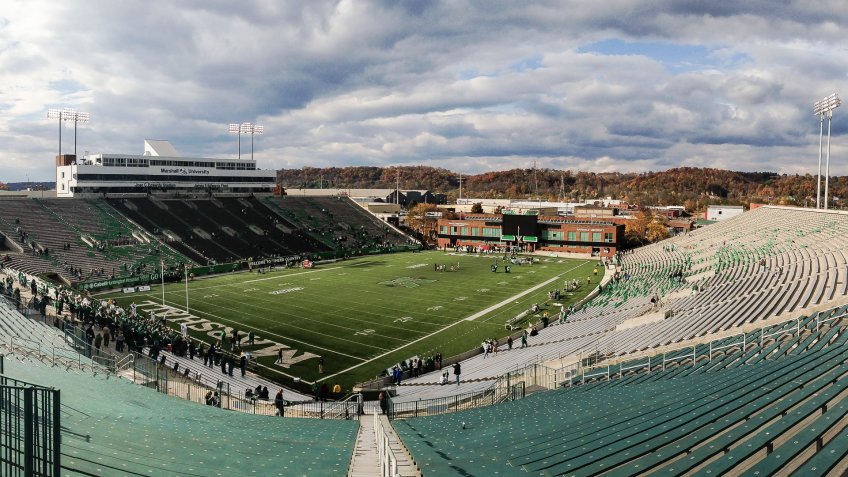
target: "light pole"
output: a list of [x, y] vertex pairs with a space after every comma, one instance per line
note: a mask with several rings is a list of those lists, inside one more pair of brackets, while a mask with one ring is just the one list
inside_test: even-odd
[[241, 157], [240, 137], [242, 133], [251, 135], [251, 160], [253, 160], [254, 144], [254, 135], [259, 135], [264, 134], [264, 126], [255, 125], [251, 123], [243, 123], [239, 124], [230, 122], [228, 130], [229, 132], [238, 134], [238, 159], [242, 158]]
[[[841, 105], [841, 101], [836, 92], [814, 103], [814, 114], [820, 115], [820, 141], [818, 167], [816, 209], [820, 208], [820, 204], [823, 204], [824, 209], [828, 209], [829, 177], [830, 142], [833, 111]], [[828, 126], [827, 137], [827, 145], [825, 175], [825, 185], [824, 200], [820, 201], [821, 195], [821, 166], [823, 139], [823, 126], [825, 117], [827, 117]]]
[[228, 130], [230, 133], [234, 133], [238, 134], [238, 159], [240, 159], [240, 151], [241, 153], [240, 144], [240, 139], [241, 129], [239, 124], [235, 123], [230, 123], [229, 126]]
[[253, 160], [254, 146], [254, 135], [260, 135], [264, 134], [264, 126], [257, 125], [250, 123], [242, 123], [240, 129], [242, 133], [249, 134], [251, 135], [251, 160]]
[[90, 114], [86, 112], [80, 112], [65, 108], [61, 110], [57, 109], [49, 109], [47, 113], [47, 119], [58, 119], [59, 127], [59, 156], [61, 156], [62, 137], [62, 121], [74, 121], [74, 156], [76, 157], [77, 150], [76, 146], [77, 140], [77, 124], [81, 122], [86, 124], [90, 118]]

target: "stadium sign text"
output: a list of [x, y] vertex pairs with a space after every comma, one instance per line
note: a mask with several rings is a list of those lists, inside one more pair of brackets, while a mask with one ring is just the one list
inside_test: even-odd
[[160, 173], [165, 174], [180, 174], [184, 175], [193, 174], [200, 174], [207, 175], [211, 172], [207, 169], [202, 169], [186, 168], [176, 167], [172, 168], [160, 167]]
[[133, 285], [144, 282], [154, 282], [159, 280], [160, 276], [158, 272], [147, 275], [103, 280], [80, 284], [79, 287], [84, 290], [89, 290], [105, 288], [117, 287], [125, 285]]
[[[154, 301], [148, 300], [137, 304], [138, 309], [147, 313], [155, 312], [157, 317], [163, 317], [168, 323], [181, 324], [186, 324], [188, 329], [205, 333], [213, 339], [219, 339], [222, 329], [228, 336], [232, 334], [233, 328], [228, 326], [189, 314], [182, 310], [163, 305]], [[282, 360], [273, 364], [288, 369], [291, 365], [320, 356], [309, 352], [303, 352], [298, 355], [299, 350], [292, 348], [285, 344], [266, 339], [256, 335], [254, 343], [258, 348], [251, 351], [252, 356], [257, 357], [282, 355]]]
[[298, 262], [303, 258], [299, 255], [294, 255], [290, 256], [263, 259], [262, 260], [248, 261], [247, 263], [250, 268], [259, 267], [268, 265], [284, 263], [291, 262]]

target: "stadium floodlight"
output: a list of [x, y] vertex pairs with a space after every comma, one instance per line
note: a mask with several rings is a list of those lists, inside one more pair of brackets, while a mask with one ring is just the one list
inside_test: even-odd
[[259, 135], [264, 134], [264, 126], [256, 125], [249, 123], [242, 123], [240, 128], [240, 132], [246, 134], [251, 134], [251, 160], [253, 160], [254, 152], [254, 135]]
[[62, 110], [56, 109], [48, 109], [47, 114], [47, 119], [58, 119], [59, 127], [59, 149], [58, 156], [62, 157], [61, 156], [62, 137]]
[[841, 101], [837, 93], [833, 93], [819, 101], [815, 102], [813, 110], [814, 114], [820, 116], [820, 139], [818, 161], [817, 190], [816, 205], [817, 210], [822, 203], [821, 198], [821, 171], [823, 139], [824, 130], [823, 126], [825, 117], [827, 117], [828, 124], [827, 139], [826, 165], [825, 172], [825, 188], [823, 205], [825, 209], [828, 209], [829, 177], [830, 142], [833, 111], [841, 105]]
[[240, 141], [241, 129], [239, 124], [235, 123], [231, 123], [230, 122], [228, 131], [231, 133], [235, 133], [238, 134], [238, 159], [240, 159]]
[[62, 136], [62, 121], [74, 121], [74, 155], [76, 158], [77, 150], [77, 124], [81, 122], [86, 124], [90, 119], [90, 114], [87, 112], [79, 112], [66, 108], [61, 110], [57, 109], [48, 109], [47, 116], [48, 119], [58, 119], [59, 125], [59, 156], [61, 156]]

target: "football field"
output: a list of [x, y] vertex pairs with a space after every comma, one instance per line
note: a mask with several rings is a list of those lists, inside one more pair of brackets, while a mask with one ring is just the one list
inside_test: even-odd
[[[357, 382], [373, 378], [398, 361], [413, 356], [427, 356], [441, 353], [445, 358], [475, 348], [483, 339], [505, 337], [504, 323], [529, 308], [534, 303], [547, 304], [554, 319], [559, 309], [548, 297], [549, 290], [562, 289], [565, 280], [578, 279], [582, 285], [577, 292], [565, 294], [557, 303], [574, 303], [595, 287], [603, 274], [603, 266], [593, 275], [598, 261], [536, 256], [533, 264], [509, 264], [512, 270], [506, 274], [502, 255], [459, 255], [436, 251], [425, 252], [378, 255], [318, 265], [312, 269], [286, 269], [267, 273], [245, 272], [218, 276], [166, 285], [163, 302], [162, 287], [155, 286], [149, 291], [113, 297], [125, 306], [134, 301], [144, 312], [154, 311], [176, 329], [184, 322], [193, 336], [214, 344], [223, 328], [227, 334], [226, 349], [232, 328], [245, 336], [251, 329], [257, 338], [252, 347], [242, 340], [243, 348], [254, 355], [263, 374], [294, 377], [310, 382], [321, 378], [340, 383], [347, 389]], [[324, 359], [324, 375], [318, 375], [318, 359]], [[491, 268], [497, 259], [498, 269], [493, 273]]]

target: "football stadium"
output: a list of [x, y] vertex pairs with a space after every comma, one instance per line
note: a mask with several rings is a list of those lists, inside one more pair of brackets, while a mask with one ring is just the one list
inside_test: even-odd
[[[651, 245], [625, 251], [603, 217], [595, 222], [534, 214], [464, 215], [453, 229], [462, 237], [425, 251], [416, 240], [345, 195], [286, 195], [274, 190], [274, 172], [258, 171], [253, 162], [180, 157], [162, 141], [146, 143], [146, 155], [96, 155], [57, 159], [57, 187], [69, 197], [45, 198], [13, 195], [0, 198], [0, 243], [2, 247], [2, 299], [0, 303], [0, 444], [3, 475], [380, 475], [389, 476], [552, 475], [843, 475], [848, 469], [848, 354], [846, 324], [848, 309], [848, 213], [767, 205]], [[582, 253], [561, 250], [579, 245], [543, 227], [589, 227], [612, 231]]]

